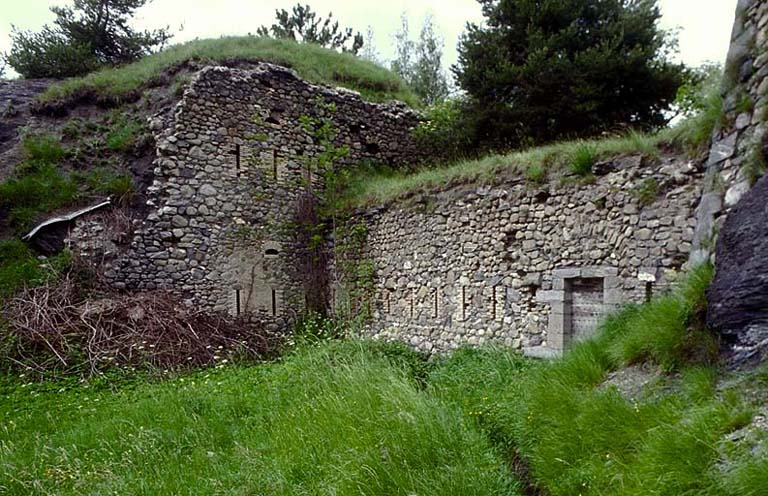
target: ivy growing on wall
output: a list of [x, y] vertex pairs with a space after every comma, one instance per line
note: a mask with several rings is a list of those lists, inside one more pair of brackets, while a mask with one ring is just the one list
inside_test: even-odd
[[[367, 229], [365, 225], [347, 226], [345, 220], [337, 218], [338, 214], [334, 207], [348, 179], [349, 171], [339, 165], [349, 154], [349, 147], [335, 143], [338, 133], [332, 119], [336, 106], [319, 98], [315, 102], [315, 115], [302, 115], [299, 120], [301, 128], [311, 137], [317, 153], [308, 153], [302, 159], [309, 174], [322, 177], [322, 186], [316, 189], [310, 179], [304, 181], [304, 189], [298, 199], [295, 233], [300, 267], [306, 298], [306, 313], [325, 315], [331, 313], [338, 319], [353, 327], [359, 326], [370, 314], [370, 298], [373, 288], [374, 267], [372, 260], [363, 257]], [[333, 255], [334, 263], [330, 263], [331, 255], [329, 248], [333, 239], [335, 246]]]

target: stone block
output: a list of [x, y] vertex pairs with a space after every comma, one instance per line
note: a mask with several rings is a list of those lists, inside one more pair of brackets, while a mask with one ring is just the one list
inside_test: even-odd
[[553, 270], [553, 278], [559, 278], [563, 279], [581, 277], [581, 268], [575, 267], [577, 268], [561, 268]]
[[541, 290], [536, 292], [536, 301], [542, 303], [548, 303], [561, 302], [565, 301], [566, 296], [566, 292], [561, 290]]

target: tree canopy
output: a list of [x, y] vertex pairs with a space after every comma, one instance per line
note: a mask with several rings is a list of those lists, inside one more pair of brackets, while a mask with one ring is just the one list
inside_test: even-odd
[[280, 39], [289, 39], [301, 42], [317, 44], [324, 47], [356, 54], [363, 46], [364, 42], [363, 35], [358, 32], [353, 34], [352, 28], [340, 28], [338, 21], [333, 21], [333, 14], [329, 13], [327, 18], [322, 18], [307, 5], [298, 4], [293, 7], [291, 13], [283, 9], [276, 10], [276, 23], [269, 28], [265, 26], [258, 28], [257, 34], [261, 36], [269, 36]]
[[129, 22], [137, 9], [145, 5], [148, 0], [75, 0], [73, 7], [50, 7], [55, 16], [54, 27], [47, 25], [38, 33], [14, 30], [12, 34], [12, 47], [6, 61], [19, 73], [26, 78], [53, 77], [58, 78], [85, 74], [100, 66], [132, 62], [164, 45], [170, 37], [168, 30], [137, 31], [130, 27]]
[[405, 80], [425, 104], [432, 105], [442, 102], [448, 96], [449, 90], [445, 72], [442, 65], [443, 41], [435, 31], [434, 19], [432, 15], [427, 15], [423, 21], [418, 42], [411, 40], [407, 13], [402, 13], [401, 18], [401, 25], [395, 34], [396, 50], [396, 57], [391, 63], [391, 69]]
[[665, 124], [664, 112], [670, 106], [683, 79], [684, 67], [668, 60], [676, 42], [656, 24], [661, 15], [656, 0], [479, 0], [486, 21], [483, 26], [469, 24], [459, 44], [459, 61], [452, 69], [461, 88], [465, 90], [473, 103], [475, 139], [497, 148], [513, 146], [527, 141], [540, 142], [565, 137], [592, 135], [621, 126], [651, 127]]

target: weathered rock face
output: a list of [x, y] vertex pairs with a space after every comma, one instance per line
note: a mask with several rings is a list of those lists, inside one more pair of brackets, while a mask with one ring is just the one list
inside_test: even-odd
[[[591, 184], [549, 185], [543, 188], [517, 180], [490, 187], [457, 187], [431, 195], [408, 207], [402, 201], [360, 215], [354, 222], [366, 224], [368, 233], [367, 256], [376, 266], [374, 315], [368, 333], [374, 337], [400, 340], [426, 351], [445, 351], [464, 344], [479, 345], [490, 341], [543, 353], [546, 349], [562, 350], [593, 332], [600, 316], [624, 302], [640, 302], [668, 286], [689, 256], [694, 228], [694, 210], [700, 196], [701, 173], [690, 163], [670, 158], [655, 166], [643, 165], [635, 156], [618, 160], [607, 174]], [[659, 195], [649, 205], [639, 201], [636, 192], [650, 180], [659, 186]]]
[[768, 2], [760, 0], [739, 0], [726, 67], [724, 82], [724, 125], [715, 131], [707, 163], [704, 194], [697, 212], [697, 221], [690, 262], [694, 265], [711, 259], [713, 253], [718, 232], [732, 207], [736, 205], [751, 186], [760, 166], [759, 157], [768, 128], [766, 116], [768, 116]]
[[751, 359], [763, 359], [768, 352], [768, 201], [768, 177], [762, 177], [731, 211], [718, 238], [716, 253], [716, 275], [708, 294], [708, 325], [714, 330], [720, 331], [727, 342], [732, 345], [733, 354], [732, 359], [736, 364]]
[[765, 202], [768, 186], [764, 178], [752, 187], [754, 180], [764, 166], [766, 153], [765, 146], [768, 133], [768, 2], [761, 0], [739, 0], [726, 67], [724, 86], [724, 124], [714, 133], [708, 161], [703, 196], [698, 208], [691, 260], [692, 264], [714, 259], [716, 275], [708, 297], [708, 325], [721, 332], [725, 341], [731, 345], [731, 360], [735, 365], [764, 354], [768, 337], [768, 266], [765, 259], [768, 254], [768, 213]]
[[301, 311], [304, 300], [292, 226], [296, 223], [297, 201], [310, 185], [322, 189], [323, 175], [311, 166], [325, 151], [308, 120], [320, 119], [331, 124], [334, 148], [346, 147], [350, 152], [334, 164], [341, 168], [367, 159], [396, 166], [417, 162], [420, 154], [409, 134], [420, 118], [402, 103], [376, 104], [365, 102], [355, 92], [312, 85], [298, 78], [292, 70], [262, 63], [252, 70], [207, 66], [196, 75], [174, 112], [156, 116], [150, 124], [156, 139], [155, 181], [147, 193], [151, 212], [137, 230], [129, 251], [107, 264], [106, 277], [116, 287], [131, 290], [171, 289], [193, 306], [236, 314], [248, 312], [282, 324]]

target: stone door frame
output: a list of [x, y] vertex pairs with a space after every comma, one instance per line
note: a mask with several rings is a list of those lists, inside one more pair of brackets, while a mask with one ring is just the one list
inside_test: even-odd
[[603, 278], [603, 314], [606, 314], [623, 302], [620, 280], [617, 267], [593, 266], [591, 267], [559, 268], [553, 271], [553, 290], [537, 292], [536, 298], [538, 302], [549, 304], [550, 308], [547, 337], [547, 347], [561, 352], [569, 348], [573, 340], [573, 333], [571, 316], [572, 294], [570, 290], [571, 282], [576, 279], [587, 278]]

